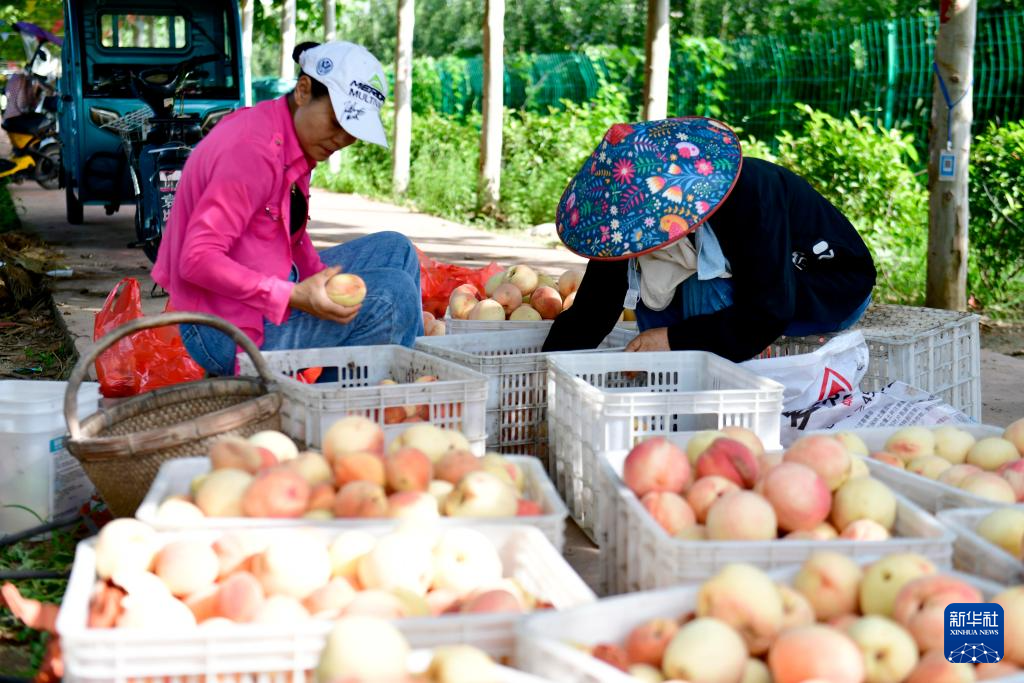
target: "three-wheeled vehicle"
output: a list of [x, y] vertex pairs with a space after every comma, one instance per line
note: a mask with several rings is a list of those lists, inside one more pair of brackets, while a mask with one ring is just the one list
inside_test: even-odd
[[[62, 180], [65, 188], [68, 223], [80, 224], [85, 204], [104, 205], [109, 216], [126, 203], [137, 207], [136, 228], [140, 240], [133, 245], [142, 247], [154, 259], [161, 226], [173, 198], [174, 168], [180, 169], [191, 147], [227, 114], [244, 104], [238, 0], [64, 0], [65, 32], [62, 59], [60, 130], [63, 146]], [[159, 196], [149, 198], [147, 188]]]

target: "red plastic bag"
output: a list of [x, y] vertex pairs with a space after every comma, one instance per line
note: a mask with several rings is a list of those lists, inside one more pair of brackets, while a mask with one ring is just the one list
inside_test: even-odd
[[453, 289], [462, 284], [470, 283], [476, 286], [480, 292], [484, 292], [486, 280], [503, 270], [499, 265], [493, 262], [482, 268], [476, 269], [444, 263], [430, 258], [417, 248], [420, 264], [422, 299], [423, 309], [442, 319], [448, 306], [448, 300]]
[[[95, 365], [102, 394], [106, 397], [131, 396], [165, 386], [202, 379], [206, 373], [188, 354], [183, 344], [177, 326], [166, 326], [145, 330], [120, 339], [97, 359]], [[119, 327], [143, 316], [139, 283], [133, 278], [124, 278], [110, 292], [94, 323], [94, 342]], [[169, 301], [164, 311], [170, 310]]]

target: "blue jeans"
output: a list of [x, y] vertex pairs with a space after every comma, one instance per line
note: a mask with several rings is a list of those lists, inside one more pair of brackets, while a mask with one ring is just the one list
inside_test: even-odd
[[[717, 278], [706, 280], [700, 280], [695, 276], [691, 276], [678, 287], [671, 303], [663, 311], [654, 311], [646, 307], [642, 301], [637, 304], [636, 315], [638, 327], [641, 331], [649, 329], [669, 326], [679, 321], [696, 315], [709, 314], [730, 306], [733, 302], [733, 282], [727, 278]], [[807, 321], [791, 321], [784, 332], [784, 336], [802, 336], [835, 332], [847, 329], [858, 322], [872, 300], [870, 294], [857, 309], [844, 320], [838, 323]]]
[[[293, 308], [283, 324], [275, 325], [265, 320], [262, 350], [277, 350], [389, 344], [396, 344], [411, 347], [417, 336], [423, 335], [422, 307], [418, 256], [411, 242], [402, 233], [387, 231], [365, 236], [320, 252], [321, 259], [326, 266], [340, 265], [343, 272], [358, 274], [366, 283], [367, 295], [357, 316], [351, 323], [344, 325], [321, 319]], [[186, 348], [192, 358], [212, 375], [234, 375], [236, 346], [228, 336], [207, 326], [186, 324], [181, 326], [181, 335]]]

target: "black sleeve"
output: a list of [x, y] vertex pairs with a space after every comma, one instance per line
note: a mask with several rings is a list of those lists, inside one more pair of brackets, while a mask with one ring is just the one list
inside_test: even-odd
[[759, 172], [746, 164], [740, 179], [727, 201], [710, 221], [729, 262], [733, 281], [733, 305], [711, 314], [694, 316], [673, 325], [668, 329], [669, 345], [674, 350], [706, 350], [736, 362], [742, 362], [759, 354], [779, 337], [794, 317], [797, 285], [790, 261], [789, 199], [785, 188], [772, 173]]
[[628, 260], [614, 261], [590, 261], [571, 308], [557, 316], [541, 350], [546, 351], [593, 349], [611, 332], [623, 310], [623, 303], [628, 286]]

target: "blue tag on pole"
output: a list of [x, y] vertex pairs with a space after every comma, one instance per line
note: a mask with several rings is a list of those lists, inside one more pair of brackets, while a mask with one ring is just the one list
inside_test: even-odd
[[949, 662], [975, 664], [1000, 662], [1004, 655], [1004, 611], [1002, 606], [997, 603], [954, 603], [947, 606], [944, 613], [945, 628], [944, 641], [944, 655]]
[[956, 166], [956, 155], [948, 151], [942, 151], [939, 156], [939, 181], [951, 181], [954, 179]]

